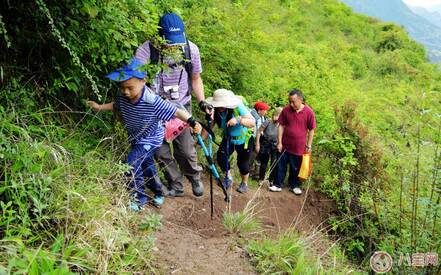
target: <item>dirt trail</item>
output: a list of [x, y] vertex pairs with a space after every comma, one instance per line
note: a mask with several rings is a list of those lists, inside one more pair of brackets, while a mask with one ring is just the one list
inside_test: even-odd
[[[237, 239], [227, 233], [222, 223], [222, 216], [226, 207], [221, 190], [215, 186], [214, 198], [215, 210], [213, 221], [210, 217], [210, 199], [208, 185], [203, 198], [197, 198], [192, 195], [191, 189], [187, 183], [184, 197], [178, 198], [167, 198], [163, 208], [154, 210], [162, 216], [163, 228], [156, 233], [157, 259], [157, 267], [163, 274], [256, 274], [245, 251], [237, 243]], [[305, 195], [297, 196], [285, 189], [279, 193], [270, 193], [266, 188], [262, 188], [258, 191], [252, 188], [247, 194], [240, 194], [234, 191], [232, 200], [231, 211], [235, 212], [243, 209], [247, 203], [254, 197], [254, 202], [258, 202], [256, 209], [259, 219], [262, 221], [267, 234], [277, 234], [293, 226], [303, 204]], [[335, 210], [335, 204], [322, 195], [310, 189], [301, 215], [298, 220], [296, 230], [307, 232], [320, 226]]]

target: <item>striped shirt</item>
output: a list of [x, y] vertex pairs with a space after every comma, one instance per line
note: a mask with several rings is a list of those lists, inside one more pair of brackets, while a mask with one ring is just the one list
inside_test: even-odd
[[[171, 96], [169, 92], [165, 91], [164, 87], [176, 85], [179, 85], [178, 91], [179, 93], [179, 98], [175, 101], [185, 106], [185, 105], [190, 102], [191, 96], [188, 92], [188, 75], [183, 66], [178, 66], [173, 69], [164, 70], [164, 71], [157, 74], [151, 86], [152, 90], [160, 96], [171, 100]], [[192, 72], [198, 74], [202, 72], [202, 68], [200, 54], [198, 47], [192, 42], [188, 40], [191, 54]], [[135, 55], [137, 59], [144, 63], [150, 62], [150, 52], [149, 41], [145, 41], [137, 50]], [[165, 56], [163, 62], [168, 65], [173, 65], [174, 61], [166, 57]], [[179, 83], [180, 76], [181, 78]]]
[[164, 136], [164, 129], [162, 121], [167, 121], [173, 118], [176, 112], [177, 108], [172, 104], [163, 100], [163, 99], [156, 95], [148, 88], [145, 85], [140, 98], [137, 102], [132, 103], [125, 97], [121, 95], [118, 95], [115, 101], [115, 109], [121, 113], [124, 125], [128, 134], [129, 142], [134, 145], [139, 144], [149, 145], [155, 148], [160, 146], [162, 144]]

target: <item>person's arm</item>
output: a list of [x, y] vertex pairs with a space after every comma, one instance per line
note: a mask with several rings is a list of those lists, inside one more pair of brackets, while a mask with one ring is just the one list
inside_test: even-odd
[[255, 120], [251, 113], [246, 113], [248, 114], [240, 115], [241, 116], [231, 118], [227, 123], [228, 128], [229, 127], [234, 126], [237, 124], [239, 124], [243, 126], [248, 128], [252, 128], [255, 127]]
[[282, 142], [282, 138], [284, 130], [284, 126], [279, 124], [278, 129], [278, 137], [277, 148], [280, 153], [282, 152], [283, 148]]
[[192, 89], [198, 103], [205, 100], [204, 89], [202, 78], [200, 74], [201, 73], [193, 73], [191, 74], [192, 82]]
[[315, 129], [311, 129], [310, 131], [309, 129], [307, 136], [308, 136], [307, 139], [306, 151], [309, 152], [311, 152], [312, 148], [313, 137], [314, 135]]
[[193, 129], [196, 134], [200, 134], [202, 129], [201, 125], [197, 122], [194, 119], [187, 111], [179, 108], [177, 108], [175, 115], [178, 118], [183, 121], [188, 123]]
[[264, 125], [262, 125], [257, 131], [255, 145], [255, 150], [258, 154], [260, 150], [260, 138], [264, 130]]
[[94, 101], [87, 101], [88, 106], [92, 108], [95, 112], [102, 111], [112, 111], [113, 109], [114, 102], [112, 102], [104, 104], [99, 104]]

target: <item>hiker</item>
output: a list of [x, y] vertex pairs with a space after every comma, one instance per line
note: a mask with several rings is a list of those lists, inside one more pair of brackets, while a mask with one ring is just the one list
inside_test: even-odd
[[301, 182], [298, 175], [304, 151], [311, 152], [314, 133], [316, 126], [315, 116], [313, 110], [304, 101], [304, 94], [298, 89], [293, 89], [289, 94], [289, 105], [283, 108], [278, 120], [278, 136], [277, 149], [281, 154], [275, 179], [274, 186], [271, 191], [281, 191], [288, 166], [289, 164], [290, 171], [288, 181], [290, 189], [295, 195], [302, 195]]
[[278, 119], [281, 112], [283, 108], [279, 107], [274, 110], [272, 117], [272, 120], [267, 120], [263, 122], [261, 126], [257, 132], [256, 139], [256, 146], [255, 146], [260, 162], [259, 180], [262, 181], [265, 179], [268, 161], [271, 160], [271, 165], [270, 174], [268, 179], [270, 183], [269, 189], [274, 192], [274, 188], [272, 184], [274, 180], [274, 176], [277, 170], [277, 159], [278, 153], [277, 149]]
[[232, 176], [229, 173], [230, 166], [229, 161], [231, 155], [235, 150], [237, 153], [237, 163], [241, 176], [241, 182], [236, 191], [240, 193], [245, 193], [248, 191], [249, 163], [252, 151], [254, 147], [254, 139], [252, 130], [255, 126], [255, 121], [249, 110], [243, 103], [232, 91], [224, 89], [218, 89], [213, 93], [213, 97], [207, 98], [207, 102], [214, 107], [214, 121], [223, 131], [223, 137], [217, 153], [217, 162], [220, 167], [228, 176], [228, 180], [227, 187], [233, 184]]
[[134, 57], [129, 64], [105, 76], [111, 80], [120, 82], [120, 93], [114, 102], [103, 104], [98, 104], [93, 101], [87, 101], [88, 105], [95, 111], [115, 110], [121, 113], [123, 122], [128, 134], [128, 138], [131, 145], [131, 150], [128, 155], [128, 163], [131, 167], [130, 175], [131, 179], [129, 187], [132, 191], [132, 200], [130, 206], [134, 211], [139, 211], [147, 204], [148, 198], [144, 187], [145, 183], [144, 180], [147, 180], [147, 185], [154, 194], [153, 201], [154, 205], [161, 205], [164, 203], [163, 188], [162, 184], [157, 173], [153, 158], [153, 154], [162, 143], [164, 136], [164, 129], [162, 125], [163, 121], [171, 120], [175, 116], [188, 123], [196, 133], [200, 133], [201, 127], [192, 117], [187, 111], [176, 108], [174, 105], [165, 101], [160, 97], [152, 92], [145, 84], [145, 73], [138, 70], [142, 63]]
[[[181, 18], [174, 13], [167, 13], [160, 18], [159, 25], [159, 34], [163, 40], [162, 44], [156, 48], [151, 41], [144, 42], [136, 51], [136, 57], [144, 63], [157, 64], [161, 65], [165, 63], [166, 67], [162, 66], [160, 71], [156, 75], [152, 82], [151, 87], [154, 92], [164, 98], [173, 103], [180, 104], [191, 114], [192, 110], [191, 103], [191, 92], [193, 91], [199, 106], [203, 112], [209, 113], [212, 108], [205, 100], [204, 92], [204, 88], [201, 76], [202, 69], [199, 50], [197, 46], [186, 38], [184, 24]], [[202, 196], [204, 191], [200, 176], [202, 169], [197, 162], [197, 153], [194, 144], [194, 140], [188, 128], [177, 137], [173, 141], [173, 156], [170, 144], [164, 141], [154, 155], [157, 160], [164, 169], [164, 173], [168, 183], [168, 187], [165, 191], [166, 195], [172, 197], [178, 197], [183, 196], [184, 192], [183, 183], [183, 173], [191, 183], [194, 196]], [[177, 164], [179, 164], [180, 171]]]
[[[254, 133], [255, 141], [257, 141], [257, 133], [261, 126], [263, 122], [267, 121], [266, 115], [268, 111], [270, 108], [266, 103], [259, 101], [257, 101], [254, 106], [254, 107], [251, 111], [251, 113], [254, 118], [256, 122]], [[258, 154], [258, 153], [256, 149], [254, 149], [251, 156], [250, 161], [250, 167], [251, 175], [256, 178], [259, 177], [259, 166], [260, 168], [259, 158], [255, 159]]]

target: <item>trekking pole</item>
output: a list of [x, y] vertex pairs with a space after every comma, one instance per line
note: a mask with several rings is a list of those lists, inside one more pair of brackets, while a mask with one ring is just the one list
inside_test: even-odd
[[[213, 175], [214, 174], [210, 173], [210, 201], [211, 215], [211, 219], [213, 219], [214, 213], [213, 194]], [[213, 138], [211, 134], [208, 134], [208, 144], [209, 146], [208, 150], [208, 154], [212, 159], [212, 138]], [[207, 125], [210, 130], [212, 121], [211, 116], [208, 114], [206, 114]]]
[[223, 185], [218, 172], [217, 171], [212, 158], [210, 155], [208, 150], [200, 134], [197, 134], [196, 137], [198, 141], [198, 142], [203, 150], [207, 160], [209, 164], [209, 167], [214, 177], [218, 183], [218, 184], [222, 189], [223, 192], [225, 196], [225, 201], [228, 202], [230, 200], [225, 188]]

